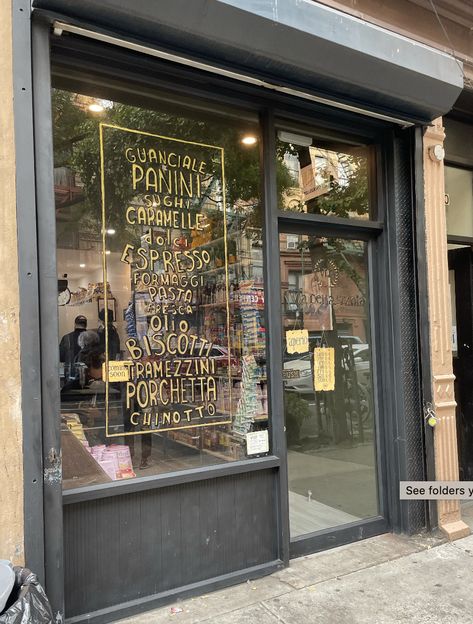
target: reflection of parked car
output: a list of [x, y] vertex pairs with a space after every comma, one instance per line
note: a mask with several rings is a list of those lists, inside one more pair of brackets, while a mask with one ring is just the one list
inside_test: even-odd
[[353, 346], [355, 346], [359, 344], [362, 344], [362, 340], [358, 336], [344, 335], [339, 335], [339, 339], [342, 344], [350, 344]]
[[354, 355], [355, 367], [357, 374], [358, 383], [368, 386], [370, 386], [371, 382], [371, 354], [370, 349], [368, 345], [360, 345], [360, 348], [355, 351], [354, 348]]
[[283, 376], [285, 380], [285, 389], [297, 391], [301, 393], [306, 393], [313, 392], [313, 381], [311, 360], [312, 354], [308, 353], [285, 362], [283, 368], [284, 369]]
[[[173, 360], [177, 358], [183, 359], [208, 357], [210, 359], [215, 360], [215, 367], [218, 373], [223, 369], [228, 370], [229, 358], [229, 352], [226, 347], [217, 345], [212, 345], [209, 353], [205, 355], [200, 355], [201, 343], [196, 343], [193, 351], [180, 356], [174, 356]], [[239, 359], [232, 354], [230, 357], [230, 365], [233, 372], [240, 370]]]
[[[283, 364], [284, 371], [283, 375], [286, 389], [306, 393], [313, 392], [312, 354], [311, 352], [302, 355], [298, 354], [294, 357]], [[352, 346], [357, 381], [363, 396], [370, 400], [371, 392], [371, 353], [369, 345], [361, 343]]]

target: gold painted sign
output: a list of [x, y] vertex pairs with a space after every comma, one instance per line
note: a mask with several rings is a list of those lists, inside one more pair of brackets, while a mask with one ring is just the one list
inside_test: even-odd
[[286, 346], [288, 354], [301, 353], [307, 353], [309, 350], [309, 339], [308, 330], [287, 330], [286, 333]]
[[[136, 320], [126, 342], [128, 379], [122, 364], [106, 361], [106, 436], [111, 437], [231, 423], [230, 312], [223, 148], [100, 123], [100, 145], [102, 201], [103, 281], [107, 284], [107, 263], [111, 253], [107, 230], [118, 227], [122, 236], [119, 249], [113, 249], [114, 259], [128, 267], [131, 293]], [[123, 384], [121, 390], [123, 411], [109, 408], [110, 383], [119, 377]], [[218, 304], [205, 304], [205, 292], [218, 273]], [[104, 290], [104, 306], [107, 310], [107, 289]], [[106, 325], [105, 336], [108, 354], [108, 329]]]
[[315, 391], [331, 391], [335, 390], [335, 351], [333, 347], [325, 347], [321, 348], [315, 348], [313, 356], [314, 366], [314, 387]]

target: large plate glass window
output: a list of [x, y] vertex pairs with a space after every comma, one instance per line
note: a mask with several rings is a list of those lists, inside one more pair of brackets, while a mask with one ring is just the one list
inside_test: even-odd
[[123, 101], [98, 99], [93, 94], [55, 88], [52, 94], [54, 128], [55, 186], [61, 378], [61, 419], [64, 488], [71, 488], [237, 460], [268, 453], [267, 425], [268, 421], [260, 187], [259, 130], [256, 119], [236, 111], [209, 113], [197, 107], [147, 99], [146, 106], [135, 106]]

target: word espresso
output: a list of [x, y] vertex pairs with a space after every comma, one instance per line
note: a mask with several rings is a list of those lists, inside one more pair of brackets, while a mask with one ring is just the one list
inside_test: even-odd
[[[124, 405], [129, 423], [135, 432], [145, 432], [151, 429], [163, 430], [228, 422], [228, 417], [217, 412], [221, 373], [215, 358], [211, 356], [213, 345], [204, 334], [197, 304], [197, 292], [205, 286], [206, 274], [212, 267], [212, 255], [206, 246], [192, 247], [193, 233], [202, 233], [208, 225], [208, 210], [221, 211], [217, 218], [225, 220], [225, 212], [221, 206], [221, 190], [223, 186], [222, 153], [220, 149], [195, 144], [190, 148], [187, 142], [132, 131], [141, 146], [128, 145], [119, 149], [129, 174], [125, 182], [130, 190], [127, 202], [122, 208], [122, 220], [129, 237], [123, 244], [120, 261], [129, 266], [131, 287], [140, 301], [141, 324], [136, 336], [128, 338], [125, 344], [129, 355], [129, 378], [124, 384]], [[113, 127], [110, 132], [131, 132]], [[192, 148], [199, 157], [185, 151]]]

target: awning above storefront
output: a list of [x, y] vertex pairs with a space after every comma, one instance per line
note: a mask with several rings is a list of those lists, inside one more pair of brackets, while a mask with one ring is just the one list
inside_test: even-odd
[[127, 40], [132, 39], [146, 45], [155, 47], [258, 78], [270, 84], [321, 95], [328, 100], [341, 101], [353, 107], [416, 123], [425, 123], [449, 111], [463, 88], [463, 75], [461, 63], [449, 55], [374, 25], [309, 0], [174, 0], [170, 2], [163, 0], [82, 0], [33, 0], [34, 8], [46, 10], [61, 20]]

